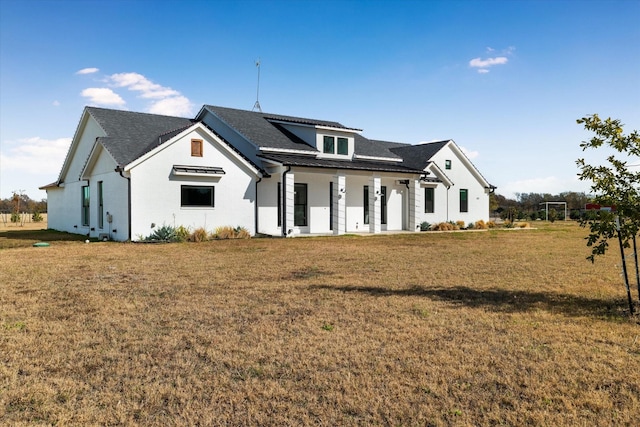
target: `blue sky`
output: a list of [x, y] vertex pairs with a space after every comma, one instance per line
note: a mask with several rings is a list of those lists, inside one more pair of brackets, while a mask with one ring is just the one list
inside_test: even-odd
[[251, 110], [256, 100], [256, 59], [261, 59], [260, 104], [264, 112], [332, 120], [363, 130], [365, 137], [410, 143], [453, 138], [460, 145], [499, 194], [514, 198], [514, 193], [588, 191], [590, 186], [577, 180], [575, 160], [583, 156], [595, 164], [605, 158], [605, 152], [582, 153], [578, 143], [590, 137], [574, 120], [593, 113], [622, 120], [626, 133], [640, 127], [640, 0], [478, 1], [162, 1], [0, 0], [0, 198], [8, 198], [13, 190], [21, 190], [35, 200], [47, 197], [38, 187], [55, 181], [85, 105], [193, 117], [204, 103]]

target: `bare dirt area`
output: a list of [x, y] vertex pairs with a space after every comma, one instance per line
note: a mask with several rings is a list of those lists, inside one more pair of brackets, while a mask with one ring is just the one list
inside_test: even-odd
[[[365, 237], [354, 236], [214, 241], [203, 243], [153, 244], [72, 241], [65, 233], [0, 231], [0, 425], [322, 425], [425, 425], [429, 426], [504, 425], [517, 426], [636, 425], [640, 414], [640, 326], [636, 317], [629, 316], [616, 252], [589, 264], [584, 239], [587, 232], [572, 223], [546, 224], [516, 233], [494, 230], [481, 233], [420, 233]], [[48, 240], [50, 247], [33, 248], [33, 240]]]

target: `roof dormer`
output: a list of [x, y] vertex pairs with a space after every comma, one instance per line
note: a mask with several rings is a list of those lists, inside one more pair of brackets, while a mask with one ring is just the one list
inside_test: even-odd
[[349, 159], [353, 158], [354, 148], [354, 136], [347, 133], [337, 132], [332, 132], [324, 130], [318, 130], [316, 137], [316, 146], [319, 152], [317, 158], [326, 158]]

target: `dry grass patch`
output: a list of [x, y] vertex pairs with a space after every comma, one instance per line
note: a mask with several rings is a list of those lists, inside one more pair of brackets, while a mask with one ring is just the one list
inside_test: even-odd
[[497, 231], [447, 234], [427, 233], [369, 237], [225, 240], [193, 244], [147, 245], [53, 241], [50, 248], [34, 248], [0, 236], [0, 253], [0, 421], [5, 424], [112, 425], [544, 425], [635, 425], [640, 413], [640, 328], [624, 311], [625, 299], [614, 253], [592, 265], [585, 260], [584, 231], [573, 224], [560, 224], [516, 233]]

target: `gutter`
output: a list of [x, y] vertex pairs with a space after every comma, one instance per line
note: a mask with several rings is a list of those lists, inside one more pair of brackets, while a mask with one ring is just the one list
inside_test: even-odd
[[255, 183], [255, 202], [254, 215], [254, 219], [255, 225], [254, 223], [255, 230], [254, 234], [258, 234], [258, 228], [259, 224], [258, 219], [258, 183], [262, 182], [263, 177], [260, 177]]
[[449, 220], [449, 191], [451, 187], [452, 186], [447, 186], [447, 202], [446, 204], [447, 208], [446, 213], [446, 217], [447, 223]]
[[128, 188], [127, 192], [128, 198], [128, 206], [127, 210], [128, 214], [128, 233], [127, 240], [131, 241], [131, 234], [132, 230], [131, 229], [132, 225], [131, 212], [131, 184], [130, 177], [125, 177], [123, 174], [123, 169], [120, 165], [115, 168], [115, 172], [118, 172], [122, 178], [126, 179], [127, 181]]

